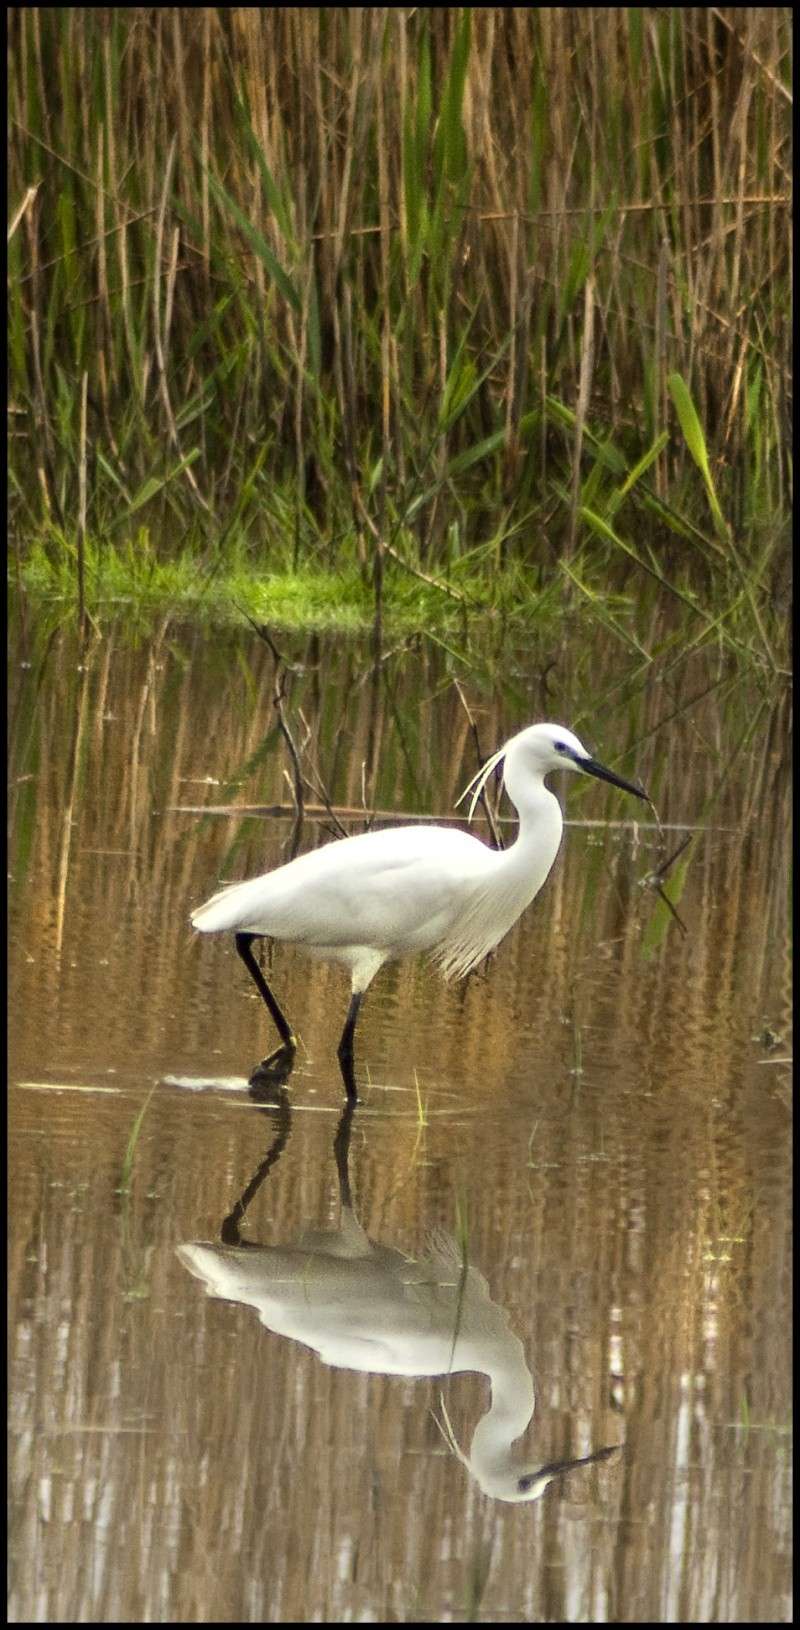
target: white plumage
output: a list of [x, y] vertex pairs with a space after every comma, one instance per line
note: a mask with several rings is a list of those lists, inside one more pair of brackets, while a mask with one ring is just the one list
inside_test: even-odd
[[361, 998], [383, 962], [416, 953], [430, 953], [447, 979], [465, 976], [497, 945], [544, 884], [559, 849], [563, 825], [560, 804], [544, 783], [545, 774], [560, 768], [584, 771], [645, 799], [645, 792], [598, 764], [572, 733], [558, 725], [538, 724], [520, 731], [481, 768], [461, 797], [472, 791], [470, 818], [488, 776], [504, 760], [504, 784], [520, 818], [517, 839], [507, 850], [497, 852], [469, 833], [430, 824], [388, 828], [332, 842], [263, 875], [222, 889], [192, 914], [192, 925], [202, 932], [235, 931], [238, 947], [281, 1033], [284, 1053], [295, 1048], [295, 1038], [249, 949], [253, 936], [264, 936], [301, 945], [313, 955], [344, 964], [350, 972], [352, 997], [338, 1052], [349, 1092], [355, 1094], [352, 1063], [354, 1030]]
[[265, 1329], [313, 1349], [326, 1365], [372, 1374], [413, 1378], [476, 1372], [489, 1377], [491, 1403], [475, 1426], [468, 1452], [458, 1447], [443, 1398], [440, 1428], [448, 1444], [486, 1496], [519, 1503], [537, 1499], [555, 1476], [620, 1455], [618, 1445], [598, 1449], [580, 1458], [533, 1465], [521, 1463], [515, 1446], [534, 1415], [534, 1385], [521, 1340], [512, 1330], [507, 1310], [492, 1299], [487, 1279], [468, 1258], [466, 1245], [440, 1229], [431, 1231], [424, 1252], [413, 1256], [369, 1236], [360, 1222], [350, 1189], [349, 1156], [354, 1104], [347, 1102], [334, 1141], [340, 1200], [339, 1221], [323, 1228], [305, 1227], [270, 1245], [240, 1238], [245, 1213], [279, 1156], [288, 1136], [290, 1110], [285, 1101], [272, 1146], [223, 1225], [220, 1244], [192, 1240], [175, 1247], [183, 1266], [205, 1285], [207, 1295], [254, 1308]]

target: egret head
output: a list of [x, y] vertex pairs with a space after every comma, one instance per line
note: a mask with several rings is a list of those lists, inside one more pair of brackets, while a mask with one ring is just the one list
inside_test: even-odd
[[558, 1479], [579, 1468], [617, 1456], [620, 1446], [615, 1445], [602, 1448], [584, 1457], [527, 1468], [522, 1466], [499, 1471], [491, 1478], [483, 1477], [479, 1479], [484, 1492], [492, 1497], [515, 1503], [531, 1502], [539, 1498], [554, 1479]]
[[441, 1419], [434, 1413], [433, 1418], [450, 1449], [466, 1469], [486, 1496], [512, 1503], [532, 1502], [542, 1495], [550, 1482], [584, 1466], [619, 1457], [623, 1445], [613, 1445], [600, 1448], [583, 1457], [549, 1463], [534, 1467], [518, 1463], [513, 1453], [512, 1443], [506, 1442], [502, 1424], [495, 1423], [492, 1409], [476, 1427], [470, 1452], [466, 1453], [458, 1443], [443, 1399], [440, 1395]]
[[574, 734], [563, 726], [546, 723], [529, 727], [513, 739], [526, 753], [542, 774], [558, 768], [577, 770], [608, 782], [647, 801], [647, 795], [639, 785], [625, 780], [599, 763]]
[[543, 779], [547, 774], [558, 769], [576, 770], [608, 782], [648, 802], [648, 795], [640, 786], [624, 779], [605, 767], [594, 758], [575, 735], [565, 727], [549, 723], [541, 723], [525, 728], [513, 737], [487, 761], [465, 790], [472, 794], [469, 811], [470, 817], [486, 782], [496, 767], [505, 759], [507, 773], [513, 761], [514, 771], [518, 766], [523, 773]]

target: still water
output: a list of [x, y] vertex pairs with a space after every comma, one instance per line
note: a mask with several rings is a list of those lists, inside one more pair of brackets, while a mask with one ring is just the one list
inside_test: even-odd
[[[12, 1621], [788, 1621], [790, 1606], [788, 747], [784, 706], [699, 653], [638, 669], [617, 651], [519, 653], [503, 675], [472, 670], [442, 649], [400, 645], [374, 673], [367, 650], [339, 641], [285, 639], [282, 711], [302, 766], [307, 804], [446, 816], [477, 763], [469, 705], [485, 756], [519, 726], [545, 716], [572, 725], [602, 760], [649, 787], [665, 830], [613, 788], [564, 777], [570, 825], [548, 885], [480, 974], [449, 987], [422, 960], [384, 968], [365, 1000], [356, 1043], [360, 1104], [348, 1115], [334, 1055], [349, 996], [343, 972], [275, 946], [270, 977], [301, 1042], [293, 1076], [265, 1102], [247, 1094], [248, 1075], [276, 1037], [228, 936], [193, 937], [187, 918], [220, 882], [261, 871], [331, 836], [329, 818], [292, 816], [292, 757], [276, 726], [274, 657], [252, 634], [162, 625], [144, 639], [110, 628], [88, 648], [30, 622], [13, 630], [10, 693], [10, 1616]], [[663, 874], [682, 922], [658, 898], [652, 878], [688, 836], [692, 843]], [[287, 806], [286, 815], [230, 814], [230, 805]]]

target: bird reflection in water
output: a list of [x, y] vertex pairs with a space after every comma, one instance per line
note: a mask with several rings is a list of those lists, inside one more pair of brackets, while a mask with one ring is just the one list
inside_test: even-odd
[[459, 1448], [443, 1404], [445, 1440], [486, 1496], [518, 1503], [538, 1498], [552, 1479], [619, 1454], [619, 1446], [606, 1446], [582, 1457], [532, 1466], [519, 1461], [513, 1447], [529, 1425], [534, 1411], [534, 1386], [521, 1341], [512, 1332], [506, 1312], [491, 1299], [487, 1280], [464, 1256], [454, 1238], [440, 1230], [431, 1235], [425, 1252], [416, 1259], [369, 1238], [357, 1217], [351, 1193], [348, 1162], [354, 1103], [346, 1103], [334, 1143], [341, 1209], [338, 1228], [303, 1231], [294, 1242], [269, 1247], [242, 1241], [239, 1229], [250, 1203], [287, 1143], [292, 1119], [288, 1095], [281, 1087], [270, 1092], [278, 1125], [269, 1151], [221, 1229], [221, 1244], [187, 1243], [175, 1248], [183, 1265], [204, 1284], [208, 1295], [253, 1307], [265, 1328], [311, 1347], [328, 1366], [415, 1379], [470, 1371], [487, 1375], [491, 1388], [491, 1406], [475, 1427], [468, 1453]]

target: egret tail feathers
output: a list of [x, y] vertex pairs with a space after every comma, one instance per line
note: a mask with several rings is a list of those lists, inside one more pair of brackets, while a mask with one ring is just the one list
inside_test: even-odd
[[200, 932], [209, 932], [241, 929], [252, 898], [253, 884], [261, 881], [257, 879], [227, 885], [191, 914], [191, 926]]

